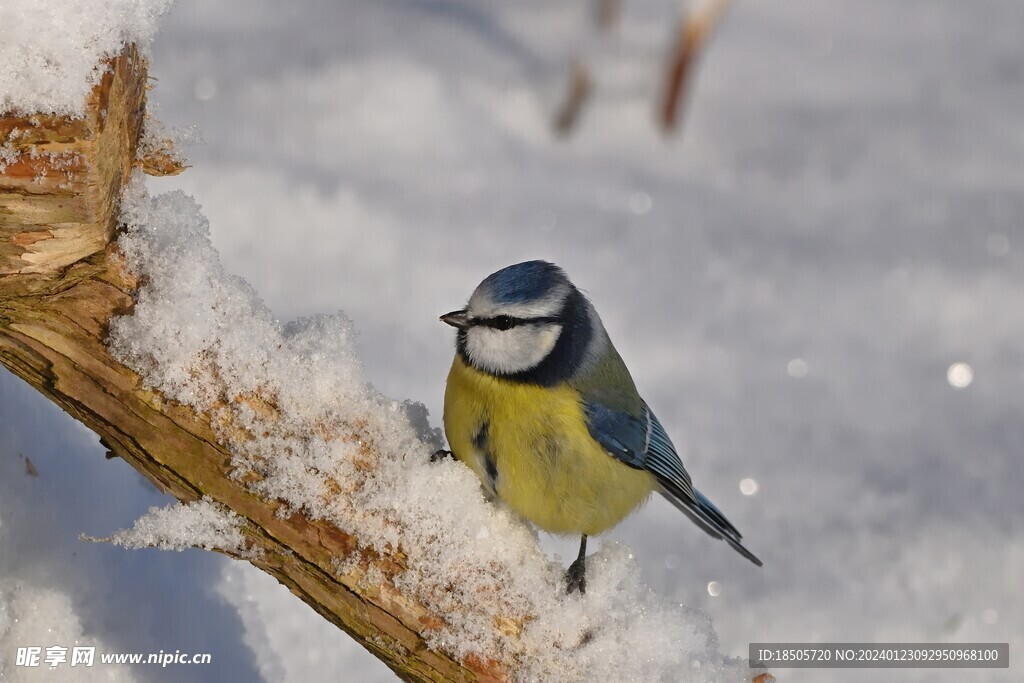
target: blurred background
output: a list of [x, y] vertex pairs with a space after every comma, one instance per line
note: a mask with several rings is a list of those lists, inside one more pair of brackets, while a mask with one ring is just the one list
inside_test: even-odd
[[[454, 339], [437, 315], [462, 305], [480, 279], [502, 266], [535, 257], [556, 261], [590, 295], [645, 397], [672, 435], [696, 484], [724, 510], [766, 565], [759, 570], [704, 535], [659, 497], [602, 540], [630, 545], [656, 591], [709, 614], [726, 653], [745, 657], [750, 641], [1010, 641], [1012, 662], [1024, 651], [1024, 159], [1024, 5], [1017, 0], [737, 0], [724, 15], [692, 75], [676, 134], [663, 134], [656, 116], [681, 15], [676, 1], [624, 0], [617, 23], [602, 31], [585, 0], [326, 0], [297, 2], [177, 0], [154, 45], [152, 112], [168, 126], [194, 126], [205, 143], [188, 150], [193, 167], [180, 177], [148, 181], [153, 192], [182, 188], [202, 204], [226, 268], [249, 281], [281, 319], [342, 309], [355, 321], [369, 378], [388, 395], [424, 402], [437, 426]], [[39, 605], [37, 631], [46, 633], [45, 605], [72, 618], [71, 631], [114, 650], [212, 652], [212, 667], [118, 670], [123, 681], [391, 681], [390, 672], [267, 576], [206, 552], [130, 551], [79, 541], [78, 533], [105, 535], [166, 500], [120, 460], [107, 461], [96, 437], [7, 372], [0, 379], [0, 573], [22, 606]], [[1019, 681], [1019, 667], [1008, 670], [884, 671], [777, 670], [781, 681]], [[586, 64], [592, 88], [568, 136], [553, 127], [570, 88], [573, 65]], [[544, 538], [550, 553], [571, 559], [577, 542]]]

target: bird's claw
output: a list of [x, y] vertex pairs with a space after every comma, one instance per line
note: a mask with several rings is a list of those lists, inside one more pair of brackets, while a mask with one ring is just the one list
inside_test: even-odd
[[565, 578], [567, 586], [567, 593], [571, 594], [573, 591], [578, 589], [581, 595], [586, 593], [585, 560], [581, 557], [576, 560], [570, 565], [565, 574]]
[[437, 462], [442, 460], [446, 457], [450, 457], [454, 459], [454, 455], [451, 451], [443, 449], [439, 449], [430, 456], [430, 462]]

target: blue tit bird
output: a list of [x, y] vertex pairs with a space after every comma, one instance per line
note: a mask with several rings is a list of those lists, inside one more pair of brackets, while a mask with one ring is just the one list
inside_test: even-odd
[[566, 573], [568, 591], [585, 592], [585, 559], [587, 538], [615, 526], [657, 490], [710, 536], [723, 540], [758, 567], [763, 563], [742, 545], [740, 533], [706, 497], [695, 489], [667, 433], [638, 392], [629, 371], [613, 345], [593, 305], [557, 265], [537, 260], [512, 265], [487, 276], [473, 292], [466, 307], [439, 318], [457, 329], [456, 353], [446, 384], [443, 423], [452, 454], [475, 472], [489, 495], [505, 502], [511, 509], [541, 529], [556, 534], [581, 534], [580, 553]]

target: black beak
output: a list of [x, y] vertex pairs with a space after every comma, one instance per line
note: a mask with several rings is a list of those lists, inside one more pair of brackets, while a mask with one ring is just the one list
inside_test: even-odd
[[445, 323], [461, 330], [467, 329], [470, 325], [466, 309], [461, 309], [440, 316], [440, 320]]

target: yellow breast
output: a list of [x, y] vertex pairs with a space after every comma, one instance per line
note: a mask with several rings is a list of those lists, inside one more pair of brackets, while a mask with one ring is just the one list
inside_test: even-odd
[[500, 379], [473, 369], [456, 356], [448, 377], [444, 406], [444, 426], [453, 455], [473, 469], [488, 489], [507, 503], [512, 509], [541, 528], [552, 533], [580, 533], [595, 535], [615, 525], [646, 499], [655, 486], [655, 479], [647, 472], [633, 469], [613, 458], [589, 435], [578, 393], [566, 384], [548, 388]]

